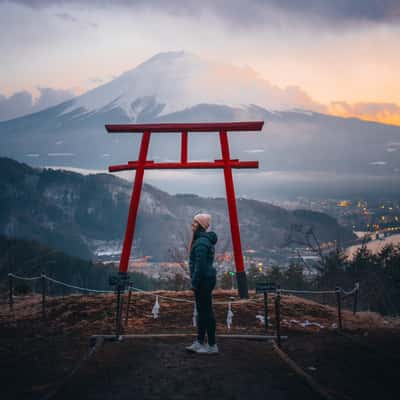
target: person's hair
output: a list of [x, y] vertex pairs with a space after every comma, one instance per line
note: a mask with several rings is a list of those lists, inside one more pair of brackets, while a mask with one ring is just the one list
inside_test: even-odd
[[198, 222], [198, 226], [197, 230], [201, 231], [205, 231], [204, 227], [199, 223]]

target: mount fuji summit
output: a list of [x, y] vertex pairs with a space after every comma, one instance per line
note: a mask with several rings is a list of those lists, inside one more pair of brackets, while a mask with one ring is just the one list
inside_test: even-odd
[[[351, 186], [357, 181], [367, 185], [373, 180], [387, 186], [400, 183], [400, 127], [364, 121], [353, 118], [341, 118], [323, 114], [308, 96], [298, 88], [281, 89], [260, 78], [250, 67], [238, 67], [207, 60], [187, 52], [170, 52], [158, 54], [109, 82], [72, 99], [39, 112], [0, 123], [0, 154], [36, 166], [60, 166], [104, 170], [110, 165], [136, 159], [141, 134], [108, 135], [104, 129], [104, 124], [160, 122], [195, 122], [265, 120], [263, 133], [235, 133], [230, 135], [232, 158], [260, 161], [260, 169], [254, 172], [261, 180], [273, 171], [281, 179], [296, 176], [303, 182], [317, 182], [317, 185], [330, 183]], [[179, 159], [179, 135], [154, 134], [151, 140], [148, 158], [160, 161]], [[192, 160], [221, 158], [218, 137], [214, 134], [196, 135], [191, 133], [189, 143], [189, 156]]]

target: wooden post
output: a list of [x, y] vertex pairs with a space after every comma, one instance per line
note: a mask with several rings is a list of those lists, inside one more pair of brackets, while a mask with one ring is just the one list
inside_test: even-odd
[[275, 303], [275, 309], [276, 325], [277, 343], [279, 347], [281, 347], [281, 343], [280, 324], [280, 303], [281, 299], [280, 294], [280, 289], [278, 288], [276, 292]]
[[129, 312], [131, 300], [132, 290], [130, 285], [129, 288], [128, 297], [127, 306], [125, 320], [125, 324], [127, 327], [128, 322]]
[[42, 289], [42, 315], [43, 321], [46, 317], [46, 278], [45, 274], [42, 273], [41, 275]]
[[9, 307], [10, 311], [13, 310], [13, 277], [11, 273], [8, 274], [9, 280]]
[[264, 311], [265, 329], [265, 333], [267, 336], [268, 332], [268, 293], [265, 289], [264, 291]]
[[356, 289], [354, 294], [353, 303], [353, 314], [355, 315], [357, 311], [358, 296], [359, 292], [359, 282], [356, 282], [355, 285]]
[[341, 306], [341, 301], [340, 288], [338, 287], [335, 288], [337, 300], [338, 314], [338, 326], [341, 331], [342, 329], [342, 323]]

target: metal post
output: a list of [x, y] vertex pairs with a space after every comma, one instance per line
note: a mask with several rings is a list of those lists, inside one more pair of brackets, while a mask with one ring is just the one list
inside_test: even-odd
[[141, 192], [144, 173], [144, 165], [146, 160], [150, 139], [150, 132], [146, 130], [143, 134], [141, 144], [138, 163], [139, 164], [136, 170], [135, 178], [133, 188], [130, 204], [128, 218], [122, 252], [120, 262], [119, 272], [123, 274], [127, 272], [130, 255], [134, 236], [136, 220]]
[[10, 311], [13, 310], [13, 277], [11, 273], [8, 274], [9, 280], [9, 307]]
[[244, 267], [240, 233], [234, 188], [232, 170], [230, 163], [229, 147], [227, 133], [225, 130], [220, 130], [220, 139], [222, 156], [224, 164], [224, 173], [229, 215], [233, 249], [234, 253], [238, 289], [240, 298], [248, 298], [248, 290], [247, 279]]
[[265, 289], [264, 291], [264, 311], [265, 329], [265, 333], [267, 336], [268, 332], [268, 293]]
[[120, 336], [121, 330], [121, 324], [120, 320], [121, 312], [120, 314], [121, 306], [121, 286], [119, 282], [116, 287], [117, 294], [116, 309], [116, 336], [117, 338]]
[[356, 290], [355, 290], [353, 302], [353, 314], [355, 315], [357, 311], [359, 288], [359, 282], [356, 282], [355, 285]]
[[42, 289], [42, 318], [45, 319], [46, 317], [46, 278], [45, 274], [42, 273], [41, 275]]
[[122, 325], [122, 317], [123, 301], [122, 292], [125, 288], [127, 283], [127, 274], [125, 273], [120, 272], [115, 283], [116, 284], [116, 288], [115, 288], [117, 296], [116, 303], [116, 333], [117, 339], [122, 333], [123, 328]]
[[123, 295], [124, 287], [125, 286], [121, 285], [120, 305], [119, 312], [119, 318], [118, 316], [119, 322], [119, 334], [122, 334], [123, 332], [123, 326], [122, 317], [123, 307], [124, 299]]
[[337, 300], [338, 314], [338, 326], [341, 331], [342, 329], [342, 323], [341, 306], [341, 301], [340, 288], [338, 287], [335, 288]]
[[125, 322], [125, 326], [127, 326], [128, 322], [129, 312], [131, 300], [132, 290], [131, 291], [131, 286], [129, 286], [128, 298], [126, 311]]
[[281, 347], [281, 343], [280, 324], [280, 304], [281, 298], [280, 293], [280, 289], [277, 289], [276, 293], [275, 302], [275, 309], [276, 325], [277, 343], [279, 347]]

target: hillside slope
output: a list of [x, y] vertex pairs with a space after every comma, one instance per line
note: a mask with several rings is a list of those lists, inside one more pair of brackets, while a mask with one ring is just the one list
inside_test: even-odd
[[[7, 158], [0, 158], [0, 233], [10, 237], [33, 239], [46, 245], [83, 258], [94, 258], [96, 254], [120, 251], [125, 229], [132, 187], [131, 183], [108, 174], [84, 175], [60, 170], [42, 169], [35, 169]], [[150, 255], [155, 260], [174, 260], [171, 254], [180, 253], [182, 258], [191, 233], [190, 226], [193, 215], [202, 210], [207, 210], [213, 217], [213, 230], [218, 233], [217, 253], [231, 248], [230, 230], [226, 199], [222, 198], [203, 198], [196, 195], [171, 195], [145, 183], [140, 201], [133, 256]], [[353, 235], [351, 231], [339, 225], [335, 219], [325, 214], [303, 210], [289, 211], [264, 202], [240, 198], [237, 202], [243, 248], [262, 251], [286, 245], [288, 233], [293, 224], [301, 224], [315, 227], [314, 231], [321, 242], [338, 240], [343, 243], [352, 239]]]

